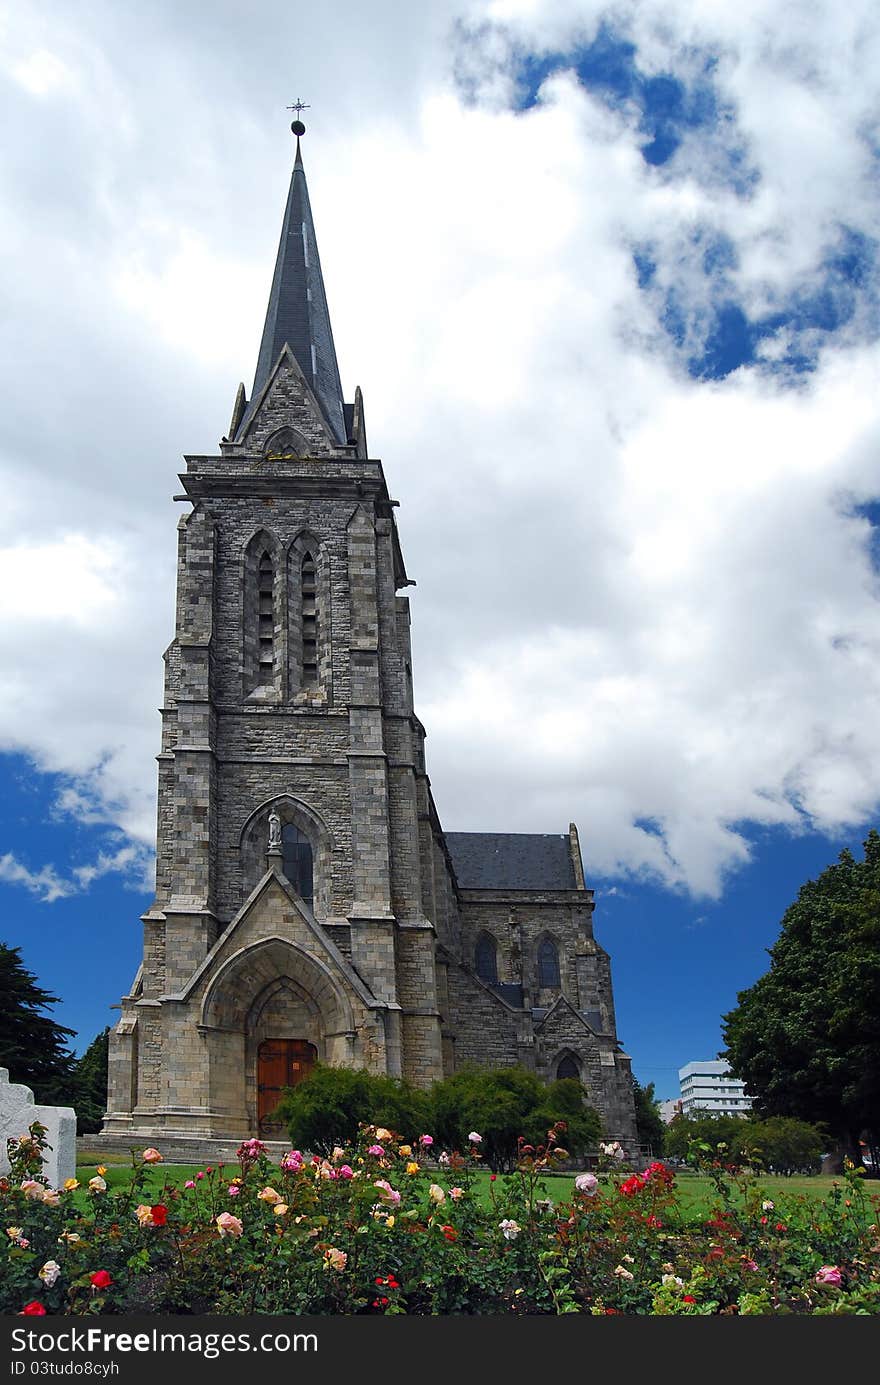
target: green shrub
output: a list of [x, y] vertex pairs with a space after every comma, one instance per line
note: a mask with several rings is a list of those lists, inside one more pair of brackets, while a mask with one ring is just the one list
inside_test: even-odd
[[428, 1128], [429, 1104], [426, 1094], [401, 1080], [356, 1069], [319, 1065], [297, 1086], [286, 1091], [277, 1109], [287, 1128], [292, 1145], [303, 1149], [328, 1154], [335, 1146], [351, 1144], [357, 1140], [359, 1125], [370, 1123], [389, 1128], [407, 1139], [415, 1139]]
[[557, 1141], [576, 1157], [595, 1144], [601, 1129], [597, 1113], [587, 1104], [585, 1088], [575, 1079], [562, 1079], [546, 1085], [535, 1073], [520, 1066], [491, 1069], [467, 1067], [432, 1087], [430, 1094], [435, 1140], [449, 1150], [465, 1150], [469, 1133], [476, 1130], [483, 1138], [481, 1153], [491, 1168], [509, 1170], [517, 1161], [520, 1138], [534, 1146], [545, 1144], [549, 1128], [563, 1120], [566, 1128]]

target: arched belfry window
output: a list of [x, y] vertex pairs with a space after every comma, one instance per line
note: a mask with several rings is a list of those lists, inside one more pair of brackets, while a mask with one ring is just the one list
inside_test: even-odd
[[283, 826], [281, 835], [282, 853], [282, 869], [286, 878], [303, 900], [311, 906], [313, 899], [313, 853], [309, 840], [294, 823], [288, 823]]
[[497, 946], [494, 938], [489, 933], [482, 933], [478, 939], [475, 951], [475, 967], [478, 978], [490, 984], [496, 984], [498, 980], [497, 961]]
[[302, 687], [313, 686], [318, 683], [318, 622], [317, 575], [315, 560], [311, 552], [306, 552], [301, 563], [301, 589], [302, 671]]
[[558, 1062], [556, 1073], [557, 1080], [568, 1079], [580, 1080], [580, 1069], [578, 1064], [574, 1058], [570, 1055], [566, 1055]]
[[272, 683], [274, 676], [274, 648], [275, 626], [274, 599], [274, 567], [270, 554], [264, 551], [260, 558], [258, 568], [258, 684]]
[[556, 988], [560, 986], [560, 973], [558, 951], [554, 942], [549, 938], [545, 938], [540, 943], [537, 956], [538, 968], [538, 983], [540, 988]]

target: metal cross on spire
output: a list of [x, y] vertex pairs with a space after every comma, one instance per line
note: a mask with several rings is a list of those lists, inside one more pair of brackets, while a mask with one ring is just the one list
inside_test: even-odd
[[296, 111], [298, 118], [303, 109], [310, 109], [309, 105], [301, 102], [301, 101], [298, 97], [296, 101], [293, 105], [288, 106], [286, 109]]
[[297, 148], [299, 147], [298, 143], [299, 137], [305, 133], [305, 126], [301, 119], [301, 112], [305, 109], [310, 109], [310, 106], [297, 98], [295, 104], [288, 106], [287, 109], [296, 112], [296, 117], [291, 125], [291, 129], [297, 138]]

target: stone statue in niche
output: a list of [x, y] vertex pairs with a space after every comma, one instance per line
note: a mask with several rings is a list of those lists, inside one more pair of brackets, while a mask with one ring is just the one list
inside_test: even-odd
[[268, 839], [268, 848], [270, 852], [279, 852], [282, 846], [281, 837], [282, 826], [280, 817], [274, 808], [269, 812], [268, 823], [269, 834]]

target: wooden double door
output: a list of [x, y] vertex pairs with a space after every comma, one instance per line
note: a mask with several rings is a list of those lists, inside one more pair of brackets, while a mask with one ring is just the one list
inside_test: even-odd
[[261, 1042], [258, 1053], [258, 1117], [260, 1131], [266, 1133], [281, 1129], [281, 1122], [272, 1120], [272, 1113], [279, 1102], [286, 1087], [293, 1087], [305, 1077], [315, 1064], [317, 1057], [316, 1047], [307, 1041], [295, 1039], [272, 1039]]

